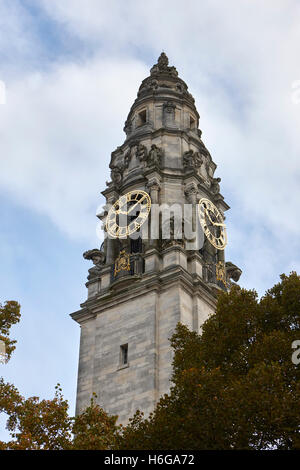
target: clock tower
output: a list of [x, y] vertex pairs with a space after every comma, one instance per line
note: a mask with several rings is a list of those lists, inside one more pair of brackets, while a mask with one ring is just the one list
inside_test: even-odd
[[86, 251], [83, 256], [95, 264], [89, 271], [87, 286], [88, 297], [79, 310], [71, 315], [81, 328], [77, 397], [77, 413], [81, 412], [89, 403], [93, 393], [97, 394], [99, 404], [110, 414], [117, 414], [123, 425], [138, 408], [147, 415], [161, 396], [169, 390], [172, 367], [172, 352], [169, 340], [178, 322], [182, 322], [192, 330], [199, 332], [203, 323], [215, 310], [217, 290], [228, 289], [233, 281], [238, 281], [241, 270], [231, 263], [225, 261], [224, 251], [227, 241], [224, 212], [229, 208], [220, 192], [220, 178], [215, 177], [216, 165], [201, 138], [199, 127], [199, 117], [194, 100], [185, 82], [179, 78], [176, 68], [169, 65], [167, 56], [163, 53], [150, 71], [150, 76], [143, 80], [125, 123], [126, 140], [112, 153], [110, 162], [111, 178], [102, 194], [106, 200], [106, 206], [98, 217], [102, 220], [105, 237], [102, 247]]

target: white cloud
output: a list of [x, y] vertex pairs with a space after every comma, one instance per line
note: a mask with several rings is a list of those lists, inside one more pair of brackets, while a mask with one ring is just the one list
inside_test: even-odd
[[[113, 142], [120, 143], [123, 125], [132, 99], [136, 93], [137, 81], [145, 75], [145, 67], [138, 62], [131, 60], [120, 61], [95, 59], [82, 65], [66, 64], [56, 67], [48, 74], [33, 73], [13, 82], [8, 85], [7, 104], [1, 108], [0, 120], [1, 142], [1, 162], [0, 185], [18, 199], [19, 202], [49, 216], [55, 223], [71, 237], [95, 237], [96, 217], [92, 217], [96, 212], [96, 208], [100, 201], [99, 194], [105, 187], [105, 180], [110, 178], [108, 165]], [[128, 81], [124, 81], [121, 72], [126, 74]]]
[[[139, 85], [160, 52], [165, 50], [194, 95], [201, 117], [200, 126], [203, 131], [203, 138], [218, 166], [217, 175], [222, 177], [223, 193], [233, 208], [227, 219], [236, 226], [243, 247], [231, 246], [228, 251], [230, 256], [238, 256], [249, 279], [255, 284], [254, 261], [264, 273], [267, 259], [276, 258], [279, 249], [286, 255], [280, 257], [284, 269], [293, 265], [300, 229], [298, 204], [300, 199], [299, 178], [299, 143], [300, 107], [292, 99], [292, 83], [300, 78], [298, 55], [300, 4], [295, 0], [275, 0], [263, 3], [259, 0], [230, 0], [222, 3], [216, 0], [206, 2], [157, 0], [150, 2], [129, 1], [69, 0], [44, 0], [38, 3], [64, 33], [67, 41], [80, 40], [91, 56], [84, 61], [75, 56], [66, 60], [62, 54], [47, 72], [35, 71], [27, 72], [22, 80], [16, 79], [8, 84], [8, 104], [0, 108], [1, 158], [0, 184], [23, 203], [48, 216], [69, 235], [89, 238], [96, 228], [90, 214], [99, 203], [97, 191], [104, 190], [110, 152], [124, 141], [122, 127]], [[11, 31], [21, 28], [26, 46], [31, 44], [31, 55], [40, 53], [27, 28], [11, 15]], [[250, 248], [252, 253], [259, 253], [259, 257], [248, 256]], [[281, 269], [272, 264], [269, 269]], [[143, 64], [147, 55], [148, 66]]]

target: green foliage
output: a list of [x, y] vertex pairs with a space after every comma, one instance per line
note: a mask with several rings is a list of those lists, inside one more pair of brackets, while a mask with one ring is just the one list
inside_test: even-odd
[[69, 406], [67, 400], [63, 399], [61, 387], [57, 384], [54, 398], [50, 400], [41, 400], [37, 397], [23, 398], [13, 385], [5, 383], [1, 377], [0, 382], [0, 413], [5, 411], [8, 415], [6, 427], [12, 438], [9, 442], [0, 442], [0, 450], [108, 450], [114, 447], [117, 435], [116, 416], [111, 417], [99, 406], [95, 404], [93, 398], [89, 407], [81, 414], [74, 418], [69, 416], [68, 412]]
[[5, 344], [5, 363], [9, 360], [15, 348], [16, 341], [9, 338], [10, 330], [12, 326], [20, 321], [20, 305], [15, 301], [7, 301], [4, 305], [0, 304], [0, 341], [3, 341]]
[[[3, 411], [9, 416], [5, 427], [10, 433], [11, 438], [9, 442], [0, 442], [0, 450], [56, 450], [79, 449], [112, 449], [117, 436], [116, 417], [111, 417], [99, 406], [95, 404], [93, 398], [89, 407], [81, 414], [73, 418], [68, 415], [69, 406], [67, 401], [63, 397], [59, 383], [56, 387], [54, 399], [48, 400], [41, 400], [37, 397], [24, 398], [13, 384], [6, 383], [0, 376], [0, 415]], [[20, 321], [20, 305], [16, 302], [10, 301], [5, 303], [4, 307], [0, 306], [0, 339], [6, 342], [6, 359], [9, 359], [15, 347], [16, 341], [9, 339], [10, 327]]]
[[50, 400], [41, 400], [37, 397], [33, 397], [26, 399], [22, 397], [13, 385], [4, 383], [3, 378], [0, 381], [0, 411], [5, 411], [9, 416], [6, 427], [10, 432], [12, 440], [7, 443], [0, 443], [0, 449], [19, 450], [57, 450], [69, 448], [71, 443], [71, 427], [72, 421], [68, 414], [68, 402], [63, 399], [59, 385], [57, 386], [54, 399]]
[[[63, 399], [60, 387], [57, 387], [54, 399], [40, 401], [36, 396], [25, 400], [14, 386], [0, 379], [0, 410], [8, 414], [7, 428], [11, 434], [12, 440], [7, 443], [0, 442], [0, 449], [143, 449], [150, 450], [243, 449], [300, 449], [300, 367], [292, 363], [292, 341], [300, 339], [300, 277], [294, 272], [288, 276], [282, 275], [281, 280], [259, 300], [255, 291], [248, 290], [235, 286], [228, 293], [220, 292], [216, 312], [205, 322], [200, 336], [180, 323], [170, 341], [174, 351], [172, 385], [171, 392], [161, 398], [152, 414], [147, 418], [138, 410], [127, 426], [116, 426], [117, 417], [108, 415], [92, 398], [90, 406], [81, 414], [71, 419], [68, 414], [68, 403]], [[1, 334], [7, 338], [11, 325], [19, 321], [19, 307], [17, 303], [6, 303], [0, 314]]]
[[83, 450], [108, 450], [113, 449], [115, 445], [117, 426], [116, 427], [117, 416], [109, 416], [100, 406], [96, 404], [92, 397], [90, 405], [83, 413], [74, 418], [74, 423], [72, 429], [74, 435], [74, 439], [72, 443], [72, 449]]
[[187, 449], [266, 449], [270, 448], [293, 449], [300, 447], [299, 433], [300, 427], [300, 367], [293, 364], [291, 360], [292, 351], [291, 344], [296, 339], [300, 339], [300, 278], [295, 272], [289, 276], [281, 275], [281, 282], [276, 285], [259, 301], [256, 292], [235, 286], [227, 293], [220, 293], [216, 311], [204, 324], [200, 336], [179, 323], [171, 340], [174, 350], [172, 390], [160, 400], [154, 412], [145, 420], [139, 412], [123, 430], [119, 445], [123, 449]]

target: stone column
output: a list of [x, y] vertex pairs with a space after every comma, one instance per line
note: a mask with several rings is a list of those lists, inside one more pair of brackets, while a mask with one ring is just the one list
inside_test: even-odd
[[148, 235], [149, 239], [148, 240], [148, 248], [157, 248], [158, 244], [158, 239], [152, 239], [152, 232], [154, 228], [155, 224], [157, 224], [156, 231], [159, 237], [159, 218], [158, 221], [154, 211], [158, 209], [159, 201], [160, 181], [157, 177], [153, 177], [148, 180], [147, 187], [150, 192], [151, 202], [152, 206], [155, 205], [150, 213], [149, 230]]
[[197, 243], [197, 235], [196, 231], [197, 223], [197, 190], [198, 192], [197, 184], [194, 182], [185, 185], [185, 187], [184, 191], [188, 204], [192, 204], [192, 228], [191, 226], [192, 231], [196, 233], [194, 240], [191, 240], [187, 241], [186, 245], [186, 249], [191, 250], [196, 249]]
[[[106, 229], [104, 228], [105, 233], [107, 238], [106, 239], [106, 251], [107, 249], [106, 256], [106, 264], [110, 264], [113, 263], [115, 255], [114, 250], [115, 252], [114, 248], [115, 242], [116, 240], [111, 238], [106, 232]], [[114, 191], [105, 197], [107, 197], [106, 205], [107, 203], [107, 208], [109, 211], [109, 209], [114, 203], [117, 199], [118, 198], [118, 194]]]

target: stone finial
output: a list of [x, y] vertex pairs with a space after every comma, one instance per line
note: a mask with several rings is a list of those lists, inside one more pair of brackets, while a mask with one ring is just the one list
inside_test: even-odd
[[164, 52], [162, 52], [158, 59], [158, 62], [152, 67], [150, 71], [151, 75], [159, 73], [166, 73], [174, 77], [178, 77], [178, 73], [175, 67], [171, 66], [171, 67], [168, 66], [169, 62], [169, 60], [167, 56]]
[[169, 60], [167, 56], [163, 51], [158, 59], [158, 65], [160, 69], [165, 68], [168, 66], [169, 62]]

